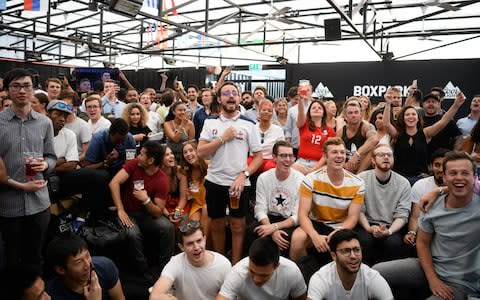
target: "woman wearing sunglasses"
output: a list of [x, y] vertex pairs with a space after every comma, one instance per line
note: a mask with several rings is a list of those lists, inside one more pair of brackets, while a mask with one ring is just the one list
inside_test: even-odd
[[[275, 162], [272, 155], [272, 147], [276, 142], [281, 140], [285, 140], [283, 129], [279, 126], [273, 123], [273, 104], [270, 100], [266, 99], [261, 99], [258, 105], [259, 109], [258, 122], [256, 125], [259, 129], [260, 136], [261, 148], [263, 159], [262, 165], [258, 168], [257, 173], [261, 173], [270, 169], [275, 168]], [[254, 159], [251, 155], [247, 161], [248, 165]]]

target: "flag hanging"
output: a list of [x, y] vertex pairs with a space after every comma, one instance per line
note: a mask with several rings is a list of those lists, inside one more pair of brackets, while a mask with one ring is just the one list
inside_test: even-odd
[[27, 11], [46, 11], [48, 10], [49, 0], [24, 0], [24, 10]]
[[157, 0], [143, 0], [147, 2], [147, 7], [156, 8], [158, 8], [158, 4]]

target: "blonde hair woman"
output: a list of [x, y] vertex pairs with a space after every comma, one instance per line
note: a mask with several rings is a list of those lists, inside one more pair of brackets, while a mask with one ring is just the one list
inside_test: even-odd
[[148, 140], [148, 135], [152, 132], [147, 125], [148, 119], [148, 113], [140, 103], [129, 103], [123, 110], [121, 118], [127, 122], [129, 126], [129, 131], [133, 136], [136, 142], [137, 146], [137, 154], [140, 149], [142, 144]]

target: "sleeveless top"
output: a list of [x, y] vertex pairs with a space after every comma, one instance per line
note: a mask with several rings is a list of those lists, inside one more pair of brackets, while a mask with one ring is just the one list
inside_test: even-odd
[[[427, 164], [428, 160], [427, 142], [423, 130], [419, 130], [415, 135], [411, 136], [405, 133], [405, 134], [398, 136], [394, 146], [394, 156], [395, 160], [393, 170], [406, 177], [416, 176], [428, 172]], [[413, 141], [412, 145], [408, 144], [411, 137]]]
[[342, 140], [345, 142], [347, 161], [348, 161], [358, 149], [359, 148], [365, 143], [366, 139], [362, 134], [362, 129], [363, 123], [362, 121], [357, 131], [353, 137], [349, 138], [347, 136], [347, 126], [344, 126], [342, 132]]
[[180, 161], [181, 156], [182, 154], [183, 142], [189, 141], [188, 140], [189, 138], [186, 132], [182, 132], [180, 141], [177, 143], [172, 142], [172, 141], [167, 138], [166, 141], [167, 146], [171, 149], [177, 160], [177, 162]]

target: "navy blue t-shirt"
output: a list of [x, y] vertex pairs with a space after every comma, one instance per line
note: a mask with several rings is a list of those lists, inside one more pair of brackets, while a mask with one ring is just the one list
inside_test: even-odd
[[[119, 279], [118, 269], [113, 262], [109, 258], [100, 256], [92, 256], [92, 262], [95, 268], [95, 271], [98, 277], [99, 281], [102, 291], [102, 299], [109, 299], [108, 291], [114, 287], [117, 283]], [[76, 300], [74, 299], [85, 300], [83, 294], [79, 294], [65, 287], [62, 282], [60, 277], [56, 276], [56, 277], [49, 281], [45, 289], [52, 299], [57, 300], [57, 299], [64, 300]]]

